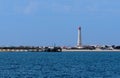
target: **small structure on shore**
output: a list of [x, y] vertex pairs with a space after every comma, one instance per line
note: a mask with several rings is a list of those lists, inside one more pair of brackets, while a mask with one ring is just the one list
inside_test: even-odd
[[45, 47], [45, 49], [44, 47], [42, 51], [47, 52], [62, 52], [62, 48], [60, 47]]

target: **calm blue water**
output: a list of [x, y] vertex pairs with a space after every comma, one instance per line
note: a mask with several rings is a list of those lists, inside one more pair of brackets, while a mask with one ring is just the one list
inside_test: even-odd
[[120, 52], [103, 52], [99, 53], [95, 52], [69, 52], [53, 53], [49, 53], [41, 52], [43, 53], [35, 52], [14, 52], [3, 52], [1, 53], [0, 54], [0, 78], [120, 78]]

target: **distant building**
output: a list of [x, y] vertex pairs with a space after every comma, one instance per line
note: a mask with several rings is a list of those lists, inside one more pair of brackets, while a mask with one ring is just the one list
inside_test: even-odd
[[82, 47], [82, 39], [81, 36], [82, 38], [81, 31], [81, 27], [78, 27], [78, 38], [77, 43], [77, 47]]

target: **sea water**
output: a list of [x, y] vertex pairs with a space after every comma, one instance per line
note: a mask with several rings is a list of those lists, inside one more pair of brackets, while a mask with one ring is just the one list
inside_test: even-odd
[[1, 52], [0, 55], [0, 78], [120, 78], [120, 52]]

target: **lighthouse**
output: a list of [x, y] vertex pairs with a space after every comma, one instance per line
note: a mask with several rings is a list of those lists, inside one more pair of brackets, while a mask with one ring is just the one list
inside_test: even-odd
[[77, 43], [77, 47], [82, 47], [82, 43], [81, 32], [81, 27], [78, 27], [78, 38]]

